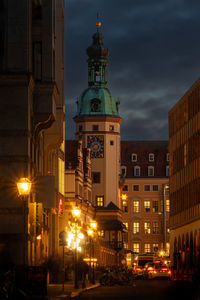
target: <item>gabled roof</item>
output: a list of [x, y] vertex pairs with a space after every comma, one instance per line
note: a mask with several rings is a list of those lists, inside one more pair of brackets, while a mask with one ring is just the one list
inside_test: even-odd
[[112, 201], [105, 207], [101, 207], [101, 206], [95, 208], [98, 210], [121, 210], [117, 207], [119, 206], [116, 206]]

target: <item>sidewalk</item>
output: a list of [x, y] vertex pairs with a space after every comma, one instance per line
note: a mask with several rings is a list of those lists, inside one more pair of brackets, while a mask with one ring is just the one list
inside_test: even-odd
[[98, 287], [101, 285], [97, 282], [96, 284], [92, 284], [88, 283], [85, 288], [82, 288], [82, 281], [80, 281], [79, 284], [80, 289], [75, 289], [74, 286], [74, 282], [69, 282], [65, 283], [64, 287], [64, 291], [63, 289], [63, 285], [61, 284], [49, 284], [47, 288], [47, 299], [50, 300], [72, 299], [76, 299], [76, 297], [78, 297], [81, 292]]

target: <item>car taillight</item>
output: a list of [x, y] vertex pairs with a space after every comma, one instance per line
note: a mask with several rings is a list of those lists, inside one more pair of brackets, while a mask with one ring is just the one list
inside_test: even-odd
[[137, 271], [139, 271], [143, 269], [141, 267], [137, 267], [136, 270]]
[[148, 266], [147, 271], [154, 271], [156, 270], [152, 267], [149, 267]]
[[161, 271], [167, 271], [169, 270], [165, 267], [161, 268]]

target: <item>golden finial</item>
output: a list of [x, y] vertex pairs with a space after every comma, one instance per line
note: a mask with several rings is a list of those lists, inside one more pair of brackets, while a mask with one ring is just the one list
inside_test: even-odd
[[98, 30], [101, 26], [101, 22], [99, 21], [100, 15], [99, 11], [97, 14], [97, 20], [96, 24], [97, 30], [98, 32]]

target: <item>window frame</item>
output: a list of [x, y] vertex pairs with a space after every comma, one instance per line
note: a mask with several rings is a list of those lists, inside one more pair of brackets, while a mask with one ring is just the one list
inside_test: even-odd
[[[133, 184], [132, 187], [133, 192], [139, 192], [140, 190], [140, 185], [138, 184]], [[137, 186], [138, 188], [138, 190], [134, 190], [134, 186]]]
[[[159, 234], [159, 223], [157, 221], [153, 221], [152, 224], [152, 234]], [[157, 226], [153, 226], [156, 224], [157, 224]], [[156, 230], [155, 231], [155, 229], [156, 229]]]
[[[159, 211], [159, 200], [155, 200], [157, 199], [153, 200], [152, 201], [152, 212], [154, 213], [158, 213]], [[157, 203], [157, 205], [153, 205], [156, 203]]]
[[[134, 176], [139, 177], [140, 177], [140, 166], [135, 166], [134, 169]], [[136, 171], [137, 169], [139, 172], [139, 174], [137, 176]]]
[[99, 131], [99, 125], [95, 124], [93, 124], [92, 127], [92, 131]]
[[[154, 175], [154, 166], [148, 166], [148, 175], [149, 177], [153, 177]], [[150, 169], [151, 170], [153, 171], [151, 175], [150, 173]]]
[[[133, 213], [140, 213], [140, 204], [139, 200], [133, 200]], [[136, 205], [135, 207], [134, 203], [138, 203], [137, 207]], [[135, 209], [136, 207], [137, 209], [136, 210], [138, 211], [135, 211]]]
[[[96, 197], [96, 207], [104, 207], [104, 196], [99, 195], [97, 196]], [[98, 198], [102, 198], [102, 201], [101, 201], [103, 205], [98, 205]]]
[[[144, 222], [144, 234], [151, 234], [151, 223], [149, 221], [145, 221], [147, 222]], [[146, 228], [145, 225], [145, 224], [147, 224]], [[148, 225], [149, 225], [149, 226], [148, 227]], [[148, 231], [149, 231], [149, 232], [148, 233]]]
[[[132, 153], [131, 156], [131, 161], [133, 162], [137, 162], [137, 155], [136, 153]], [[136, 159], [133, 159], [134, 155], [136, 158]]]
[[[121, 200], [122, 202], [121, 201], [122, 205], [122, 210], [124, 213], [128, 213], [128, 201], [126, 200]], [[126, 205], [123, 204], [127, 203], [126, 204]]]
[[[149, 153], [148, 161], [150, 162], [154, 162], [155, 161], [155, 157], [154, 153]], [[153, 156], [153, 159], [150, 159], [151, 156]]]
[[[144, 184], [143, 189], [144, 192], [150, 192], [150, 184]], [[147, 186], [149, 186], [149, 190], [145, 190], [146, 185]]]
[[[140, 253], [140, 243], [139, 242], [133, 242], [133, 251], [134, 253], [138, 253], [139, 254]], [[137, 245], [138, 247], [134, 247], [134, 245]], [[137, 251], [136, 249], [138, 249]], [[135, 250], [136, 250], [136, 251]]]
[[[144, 211], [146, 213], [150, 213], [151, 211], [151, 201], [149, 200], [144, 200]], [[150, 204], [147, 206], [145, 204], [146, 203]]]
[[[100, 184], [101, 182], [101, 172], [92, 172], [92, 183], [95, 184]], [[94, 181], [94, 176], [97, 175], [99, 176], [99, 181]]]
[[[121, 175], [122, 175], [126, 176], [126, 172], [127, 170], [126, 166], [121, 166]], [[122, 169], [126, 170], [125, 171], [124, 174], [122, 173]]]
[[[140, 222], [136, 221], [137, 222], [133, 222], [133, 234], [136, 235], [134, 234], [139, 234], [140, 232]], [[134, 226], [135, 225], [137, 226]]]
[[[123, 192], [128, 192], [129, 190], [129, 184], [124, 184], [123, 188], [122, 189]], [[124, 189], [124, 188], [126, 185], [127, 189]]]
[[[151, 253], [151, 244], [150, 243], [144, 243], [144, 251], [145, 253]], [[147, 246], [147, 245], [149, 245]], [[149, 246], [149, 247], [148, 247]], [[147, 250], [147, 251], [146, 251]]]
[[[152, 184], [152, 191], [154, 192], [158, 192], [159, 190], [159, 185], [157, 184]], [[154, 187], [157, 187], [157, 189], [154, 189]]]

